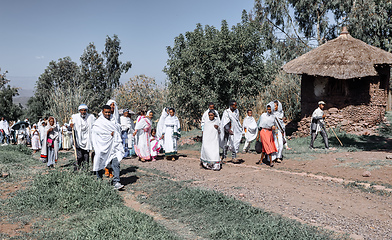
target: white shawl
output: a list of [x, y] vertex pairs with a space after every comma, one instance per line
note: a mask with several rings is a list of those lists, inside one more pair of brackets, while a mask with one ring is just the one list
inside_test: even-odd
[[[120, 125], [112, 121], [107, 119], [102, 115], [94, 122], [92, 129], [92, 141], [95, 152], [93, 167], [93, 171], [97, 171], [103, 169], [115, 158], [120, 162], [124, 155], [124, 149], [122, 145], [122, 141], [120, 133]], [[112, 136], [112, 132], [115, 134]]]
[[117, 104], [116, 101], [111, 99], [112, 100], [110, 100], [105, 104], [110, 106], [113, 102], [115, 106], [114, 113], [111, 114], [111, 118], [110, 120], [115, 122], [119, 124], [120, 124], [120, 117]]
[[[78, 114], [73, 114], [71, 118], [70, 123], [74, 122], [74, 127], [76, 143], [77, 147], [86, 150], [92, 150], [92, 134], [91, 132], [93, 124], [94, 124], [95, 118], [92, 114], [87, 114], [86, 116], [86, 120], [82, 119], [80, 113], [76, 113]], [[86, 121], [87, 127], [86, 131], [82, 131], [82, 121]], [[86, 140], [83, 142], [86, 142], [85, 146], [81, 146], [83, 141], [81, 140]]]
[[[207, 121], [211, 121], [209, 119], [209, 113], [210, 109], [208, 109], [203, 113], [202, 117], [201, 122], [202, 131], [204, 129], [204, 125]], [[218, 111], [214, 109], [215, 114], [215, 118], [219, 121], [217, 122], [220, 122], [220, 117]]]
[[224, 126], [231, 122], [231, 130], [233, 131], [233, 135], [230, 135], [229, 141], [230, 143], [230, 151], [233, 151], [238, 152], [239, 145], [242, 137], [242, 133], [243, 129], [240, 123], [239, 118], [239, 112], [237, 108], [233, 113], [230, 108], [227, 109], [223, 112], [222, 117], [220, 124], [220, 133], [221, 131], [220, 137], [221, 147], [223, 148], [226, 144], [224, 141]]
[[158, 122], [157, 127], [156, 137], [159, 139], [161, 138], [164, 133], [165, 129], [165, 120], [168, 115], [167, 110], [165, 107], [162, 111], [160, 118]]
[[204, 123], [204, 129], [202, 138], [202, 142], [201, 155], [200, 159], [205, 162], [212, 163], [219, 163], [220, 161], [219, 150], [219, 128], [217, 129], [216, 130], [215, 125], [219, 125], [219, 121], [216, 117], [213, 121], [209, 120]]
[[256, 122], [253, 116], [246, 116], [243, 122], [243, 126], [244, 130], [246, 127], [245, 137], [248, 142], [250, 142], [254, 140], [257, 136], [257, 129], [258, 127]]

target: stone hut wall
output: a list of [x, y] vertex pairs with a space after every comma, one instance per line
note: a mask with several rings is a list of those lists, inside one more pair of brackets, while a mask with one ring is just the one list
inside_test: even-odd
[[369, 77], [358, 79], [341, 80], [330, 78], [320, 78], [309, 76], [303, 76], [301, 86], [301, 95], [302, 119], [298, 124], [298, 130], [292, 136], [308, 136], [310, 133], [310, 124], [312, 112], [318, 107], [317, 102], [321, 100], [326, 102], [325, 112], [327, 121], [331, 127], [338, 128], [347, 132], [361, 135], [374, 133], [376, 128], [377, 124], [383, 122], [387, 104], [389, 89], [389, 67], [387, 71], [383, 71], [379, 77]]

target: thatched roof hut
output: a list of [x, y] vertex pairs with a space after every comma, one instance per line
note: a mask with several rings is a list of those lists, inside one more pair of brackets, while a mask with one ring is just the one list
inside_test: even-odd
[[389, 91], [390, 67], [392, 64], [392, 54], [383, 50], [367, 44], [360, 40], [353, 38], [344, 27], [339, 38], [334, 39], [285, 64], [282, 68], [286, 73], [298, 74], [302, 75], [301, 88], [301, 113], [302, 117], [309, 117], [317, 105], [318, 100], [323, 100], [327, 102], [327, 109], [329, 108], [338, 114], [338, 118], [348, 120], [346, 126], [348, 130], [351, 124], [355, 124], [362, 123], [366, 126], [373, 126], [382, 121], [385, 110], [390, 110]]
[[338, 79], [347, 79], [360, 78], [368, 76], [378, 76], [378, 73], [375, 68], [375, 65], [392, 65], [392, 54], [383, 50], [367, 44], [360, 40], [354, 38], [348, 33], [347, 29], [344, 28], [339, 37], [324, 44], [289, 62], [283, 66], [283, 70], [288, 73], [297, 74], [304, 74], [316, 76], [332, 77]]

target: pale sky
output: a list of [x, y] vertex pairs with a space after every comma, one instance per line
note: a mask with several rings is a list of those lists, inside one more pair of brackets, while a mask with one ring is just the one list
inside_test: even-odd
[[89, 42], [93, 42], [100, 53], [103, 49], [106, 36], [118, 35], [121, 42], [122, 52], [121, 61], [131, 61], [133, 65], [129, 72], [121, 77], [121, 82], [125, 82], [132, 76], [142, 74], [155, 78], [158, 83], [164, 83], [167, 77], [162, 71], [168, 58], [166, 47], [173, 46], [174, 38], [180, 34], [194, 30], [198, 22], [203, 25], [210, 25], [220, 28], [222, 20], [227, 20], [229, 26], [237, 24], [241, 19], [242, 10], [252, 11], [255, 0], [199, 0], [195, 1], [183, 0], [152, 0], [148, 1], [124, 0], [103, 1], [99, 0], [0, 0], [1, 17], [0, 22], [1, 35], [0, 42], [0, 64], [1, 72], [8, 71], [7, 78], [11, 80], [11, 85], [26, 90], [34, 89], [35, 82], [51, 60], [55, 60], [67, 56], [79, 64], [79, 59]]

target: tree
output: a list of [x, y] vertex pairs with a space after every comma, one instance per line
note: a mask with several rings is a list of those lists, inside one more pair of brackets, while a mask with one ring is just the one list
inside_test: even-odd
[[82, 64], [79, 66], [68, 57], [61, 58], [57, 61], [51, 61], [48, 66], [38, 80], [35, 87], [35, 93], [28, 103], [30, 118], [34, 121], [43, 116], [53, 115], [63, 121], [67, 120], [65, 114], [69, 115], [77, 111], [77, 106], [83, 103], [88, 104], [91, 112], [98, 113], [102, 105], [113, 96], [113, 91], [119, 84], [119, 80], [123, 72], [127, 72], [131, 66], [130, 62], [123, 63], [119, 60], [119, 56], [122, 55], [119, 38], [114, 34], [113, 38], [106, 37], [105, 50], [100, 54], [93, 43], [89, 44], [84, 51], [80, 59]]
[[66, 58], [61, 58], [57, 61], [51, 61], [49, 65], [41, 75], [36, 83], [34, 95], [28, 102], [30, 120], [37, 121], [38, 119], [49, 115], [53, 115], [58, 118], [59, 112], [51, 112], [50, 109], [51, 105], [56, 101], [55, 97], [52, 93], [57, 93], [63, 89], [69, 89], [67, 88], [78, 86], [78, 80], [79, 68], [76, 63], [72, 61], [70, 57], [64, 57]]
[[207, 25], [203, 28], [199, 23], [194, 31], [181, 34], [175, 38], [174, 46], [167, 48], [169, 58], [164, 70], [168, 78], [169, 103], [176, 107], [179, 116], [190, 121], [194, 119], [200, 120], [202, 112], [206, 109], [207, 103], [211, 101], [215, 102], [218, 109], [222, 110], [227, 107], [228, 102], [231, 98], [237, 100], [242, 110], [253, 107], [256, 103], [258, 94], [273, 80], [269, 76], [278, 69], [270, 68], [265, 64], [263, 55], [265, 51], [263, 40], [263, 35], [259, 30], [259, 26], [248, 19], [248, 14], [244, 11], [242, 17], [242, 21], [230, 30], [226, 21], [222, 21], [221, 30]]
[[151, 110], [158, 116], [161, 112], [161, 110], [165, 107], [166, 101], [166, 96], [167, 90], [164, 88], [157, 85], [154, 78], [148, 77], [144, 75], [138, 75], [133, 77], [126, 83], [119, 86], [115, 91], [115, 98], [119, 108], [127, 108], [135, 111], [136, 112], [140, 110]]
[[17, 105], [13, 103], [13, 97], [18, 95], [18, 89], [11, 86], [7, 84], [11, 81], [7, 79], [6, 75], [8, 71], [1, 73], [1, 67], [0, 69], [0, 116], [4, 116], [7, 120], [17, 120], [21, 115], [22, 117], [22, 108], [21, 104]]
[[269, 24], [273, 30], [272, 32], [275, 36], [280, 35], [303, 44], [309, 46], [309, 41], [316, 40], [318, 46], [322, 44], [327, 40], [336, 38], [342, 27], [346, 25], [352, 36], [374, 46], [379, 47], [387, 51], [391, 51], [392, 47], [391, 42], [392, 38], [390, 30], [392, 25], [392, 5], [390, 0], [385, 1], [381, 0], [255, 0], [255, 20], [261, 24]]
[[107, 36], [105, 44], [105, 50], [101, 53], [105, 58], [105, 78], [107, 86], [105, 93], [105, 96], [107, 99], [111, 97], [114, 90], [119, 84], [119, 81], [122, 73], [126, 73], [132, 66], [130, 61], [123, 63], [119, 60], [120, 55], [122, 55], [120, 41], [117, 35], [114, 35], [112, 38]]

